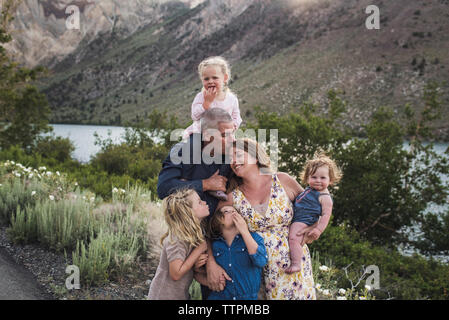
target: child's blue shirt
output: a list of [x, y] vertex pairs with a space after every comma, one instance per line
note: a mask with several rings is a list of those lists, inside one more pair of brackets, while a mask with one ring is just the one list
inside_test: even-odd
[[250, 232], [251, 235], [258, 245], [257, 253], [251, 255], [249, 254], [243, 239], [242, 235], [237, 234], [229, 248], [223, 237], [215, 239], [212, 245], [213, 255], [216, 261], [226, 272], [233, 281], [226, 280], [226, 285], [224, 290], [220, 292], [212, 292], [207, 299], [212, 300], [257, 300], [258, 290], [259, 292], [262, 276], [262, 268], [268, 263], [268, 257], [263, 238], [255, 232]]

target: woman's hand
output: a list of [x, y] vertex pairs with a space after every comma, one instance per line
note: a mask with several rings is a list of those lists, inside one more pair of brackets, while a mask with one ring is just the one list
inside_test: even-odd
[[306, 233], [303, 239], [303, 241], [301, 245], [308, 244], [309, 244], [316, 240], [320, 237], [321, 233], [321, 231], [317, 228], [313, 228], [310, 232]]
[[230, 281], [232, 280], [227, 274], [216, 262], [212, 262], [211, 258], [206, 265], [207, 271], [207, 279], [208, 287], [213, 291], [219, 292], [224, 290], [226, 284], [225, 281], [226, 279]]

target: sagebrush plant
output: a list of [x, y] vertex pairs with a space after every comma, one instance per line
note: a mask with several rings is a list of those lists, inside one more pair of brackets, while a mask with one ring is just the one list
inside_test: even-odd
[[[36, 241], [49, 248], [59, 251], [73, 249], [79, 240], [88, 241], [89, 235], [97, 229], [99, 224], [91, 215], [91, 204], [86, 202], [79, 193], [77, 199], [67, 199], [55, 200], [47, 199], [37, 201], [34, 206], [28, 206], [24, 209], [18, 210], [16, 216], [12, 215], [11, 220], [11, 226], [8, 231], [13, 240], [25, 242], [32, 242]], [[21, 233], [25, 228], [21, 225], [25, 225], [26, 234]]]
[[137, 186], [120, 189], [120, 198], [114, 197], [111, 203], [107, 203], [88, 190], [81, 191], [77, 184], [67, 182], [64, 175], [47, 171], [44, 166], [38, 169], [28, 168], [14, 162], [5, 162], [0, 167], [0, 205], [2, 221], [9, 225], [8, 234], [14, 242], [29, 243], [36, 242], [53, 250], [66, 253], [71, 251], [72, 263], [79, 267], [84, 284], [91, 285], [99, 284], [113, 278], [122, 277], [134, 267], [141, 257], [146, 257], [149, 243], [157, 243], [152, 240], [150, 222], [158, 222], [156, 226], [160, 232], [152, 232], [158, 235], [163, 232], [162, 214], [158, 205], [150, 203], [151, 192]]

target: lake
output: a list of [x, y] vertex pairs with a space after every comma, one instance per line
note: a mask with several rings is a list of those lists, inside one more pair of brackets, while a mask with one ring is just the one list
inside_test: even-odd
[[54, 130], [55, 135], [70, 139], [74, 144], [75, 150], [72, 156], [77, 160], [84, 163], [89, 161], [91, 157], [101, 150], [100, 146], [95, 145], [95, 140], [94, 133], [96, 132], [103, 140], [108, 137], [108, 131], [111, 135], [111, 139], [116, 143], [120, 143], [122, 141], [121, 136], [125, 131], [125, 127], [113, 126], [81, 125], [62, 124], [51, 124]]

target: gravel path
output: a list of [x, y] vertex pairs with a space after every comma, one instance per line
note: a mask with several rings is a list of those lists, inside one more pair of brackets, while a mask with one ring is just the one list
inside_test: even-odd
[[[155, 261], [143, 261], [137, 263], [133, 272], [125, 275], [120, 279], [116, 279], [98, 287], [86, 287], [81, 284], [81, 290], [66, 290], [65, 281], [68, 276], [65, 272], [67, 264], [64, 254], [48, 250], [36, 244], [18, 245], [11, 242], [7, 236], [6, 227], [2, 226], [0, 232], [0, 299], [52, 299], [75, 300], [145, 300], [149, 287], [149, 280], [154, 276], [157, 266]], [[71, 264], [70, 254], [68, 254], [68, 263]]]
[[5, 249], [0, 247], [0, 300], [45, 300], [52, 299], [52, 297], [46, 293], [42, 287], [31, 273], [22, 266], [16, 263], [6, 251]]

